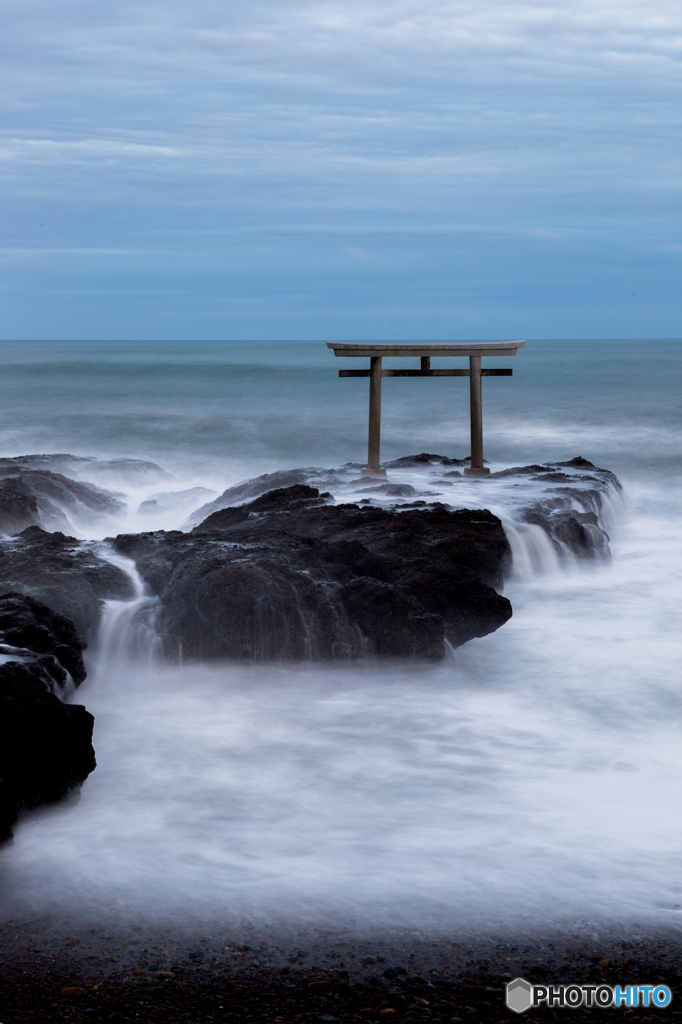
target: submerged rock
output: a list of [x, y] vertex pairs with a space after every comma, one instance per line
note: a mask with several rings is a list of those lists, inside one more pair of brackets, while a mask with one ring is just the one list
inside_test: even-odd
[[85, 645], [80, 639], [72, 622], [40, 602], [18, 593], [7, 593], [0, 596], [0, 841], [9, 838], [19, 810], [58, 801], [77, 788], [97, 765], [92, 745], [93, 717], [83, 706], [64, 704], [55, 693], [63, 689], [69, 677], [76, 686], [86, 677], [81, 654]]
[[268, 492], [249, 504], [216, 511], [188, 535], [176, 531], [117, 536], [114, 545], [135, 561], [138, 570], [160, 598], [162, 606], [158, 626], [167, 655], [188, 658], [234, 658], [258, 661], [350, 659], [372, 655], [437, 659], [444, 655], [446, 638], [454, 647], [499, 628], [511, 615], [511, 605], [492, 588], [501, 583], [510, 552], [500, 521], [488, 511], [450, 510], [444, 507], [404, 510], [322, 504], [329, 496], [301, 483]]
[[140, 504], [138, 512], [144, 514], [156, 514], [171, 511], [177, 511], [184, 512], [195, 507], [198, 500], [205, 500], [217, 493], [209, 488], [198, 486], [180, 491], [168, 492], [159, 492], [151, 495]]
[[72, 619], [79, 631], [86, 636], [98, 628], [103, 601], [110, 599], [124, 600], [134, 595], [131, 582], [126, 573], [100, 556], [97, 543], [83, 542], [59, 532], [49, 533], [36, 526], [31, 526], [16, 537], [0, 540], [0, 591], [13, 590], [34, 598]]

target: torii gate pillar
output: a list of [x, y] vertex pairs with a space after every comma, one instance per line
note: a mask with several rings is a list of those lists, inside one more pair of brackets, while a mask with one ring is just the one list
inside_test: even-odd
[[483, 454], [482, 403], [481, 355], [471, 355], [470, 360], [470, 415], [471, 437], [471, 456], [470, 467], [464, 470], [465, 476], [488, 476], [491, 471], [484, 466]]
[[369, 413], [368, 440], [368, 457], [367, 468], [368, 474], [376, 476], [386, 476], [386, 471], [381, 469], [380, 464], [381, 399], [382, 371], [382, 356], [373, 356], [370, 358]]

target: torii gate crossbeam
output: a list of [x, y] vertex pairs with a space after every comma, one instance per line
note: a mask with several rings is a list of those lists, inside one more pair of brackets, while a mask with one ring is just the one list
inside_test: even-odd
[[[464, 474], [470, 476], [486, 476], [490, 471], [484, 467], [482, 427], [482, 398], [481, 377], [486, 376], [512, 376], [512, 369], [484, 369], [481, 365], [481, 357], [497, 355], [513, 356], [524, 344], [524, 340], [499, 342], [418, 343], [326, 342], [336, 356], [370, 357], [370, 369], [339, 371], [339, 377], [370, 377], [367, 473], [371, 475], [385, 475], [380, 466], [381, 381], [383, 377], [427, 377], [468, 376], [470, 381], [471, 464]], [[385, 357], [421, 357], [421, 370], [383, 369], [381, 360]], [[469, 369], [430, 369], [430, 358], [442, 356], [469, 357]]]

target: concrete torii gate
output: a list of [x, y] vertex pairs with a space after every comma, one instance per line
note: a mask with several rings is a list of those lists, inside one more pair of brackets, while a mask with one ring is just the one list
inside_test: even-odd
[[[490, 472], [484, 465], [483, 458], [481, 377], [486, 376], [512, 376], [512, 369], [481, 369], [481, 357], [495, 355], [514, 356], [519, 348], [524, 347], [524, 340], [499, 342], [417, 343], [326, 342], [337, 357], [370, 357], [370, 370], [340, 370], [339, 377], [370, 377], [368, 452], [367, 474], [377, 476], [386, 475], [380, 466], [381, 377], [427, 377], [470, 376], [471, 466], [463, 472], [468, 476], [485, 476]], [[430, 369], [430, 358], [444, 356], [469, 357], [470, 369]], [[384, 357], [421, 357], [421, 370], [382, 369], [382, 359]]]

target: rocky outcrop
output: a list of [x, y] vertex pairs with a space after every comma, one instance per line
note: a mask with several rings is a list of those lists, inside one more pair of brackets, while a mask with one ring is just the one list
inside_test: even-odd
[[57, 695], [70, 680], [76, 687], [85, 677], [82, 655], [84, 646], [72, 622], [40, 602], [19, 593], [5, 593], [0, 596], [0, 841], [8, 838], [19, 811], [57, 801], [78, 788], [96, 765], [92, 743], [93, 717], [82, 706], [64, 704]]
[[227, 508], [262, 495], [271, 490], [294, 486], [300, 483], [309, 484], [312, 478], [320, 474], [316, 469], [301, 469], [285, 470], [261, 475], [226, 489], [220, 496], [196, 509], [189, 518], [184, 528], [191, 528], [202, 522], [213, 512]]
[[7, 470], [45, 470], [100, 485], [116, 486], [126, 482], [135, 486], [154, 485], [173, 480], [172, 475], [153, 462], [132, 458], [98, 459], [94, 457], [75, 456], [65, 453], [50, 453], [48, 454], [32, 454], [0, 459], [0, 476]]
[[549, 485], [540, 498], [520, 510], [519, 517], [521, 521], [539, 526], [545, 531], [561, 557], [572, 557], [580, 560], [603, 561], [610, 557], [610, 538], [603, 525], [604, 506], [609, 494], [621, 492], [621, 486], [615, 475], [607, 470], [600, 469], [579, 455], [572, 460], [541, 466], [514, 467], [492, 475], [496, 477], [526, 477], [532, 482]]
[[74, 480], [52, 470], [24, 468], [14, 460], [0, 460], [0, 534], [11, 535], [19, 533], [29, 526], [36, 525], [48, 530], [67, 530], [84, 526], [96, 526], [102, 523], [113, 523], [113, 519], [125, 512], [126, 506], [118, 497], [90, 483]]
[[158, 625], [167, 655], [188, 658], [235, 658], [256, 661], [350, 659], [369, 656], [439, 659], [444, 653], [446, 640], [454, 647], [499, 628], [511, 615], [511, 604], [493, 588], [501, 584], [510, 551], [499, 520], [488, 511], [450, 510], [443, 506], [405, 510], [324, 504], [328, 496], [307, 485], [298, 484], [266, 493], [249, 504], [217, 511], [189, 535], [174, 531], [117, 536], [116, 549], [135, 560], [138, 570], [162, 601]]
[[429, 561], [465, 567], [491, 586], [501, 586], [510, 555], [509, 547], [499, 519], [487, 510], [451, 509], [440, 503], [414, 508], [408, 503], [387, 508], [369, 505], [364, 507], [354, 503], [321, 505], [319, 500], [332, 497], [304, 484], [269, 492], [249, 504], [215, 512], [192, 531], [194, 535], [217, 532], [236, 541], [272, 529], [302, 537], [316, 538], [327, 542], [358, 541], [371, 552], [406, 562], [416, 557], [427, 557]]
[[20, 593], [11, 592], [0, 595], [0, 657], [29, 658], [41, 667], [46, 688], [54, 692], [63, 690], [69, 676], [76, 687], [86, 678], [82, 653], [87, 645], [79, 636], [73, 622], [65, 616], [54, 611], [43, 603]]
[[14, 538], [0, 540], [0, 592], [12, 590], [37, 599], [73, 621], [80, 633], [85, 636], [92, 635], [98, 626], [103, 602], [109, 599], [125, 600], [133, 595], [133, 589], [129, 577], [121, 569], [99, 556], [100, 545], [96, 542], [83, 542], [59, 532], [49, 533], [33, 525]]

